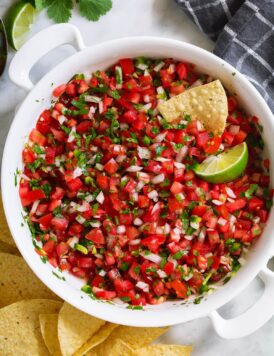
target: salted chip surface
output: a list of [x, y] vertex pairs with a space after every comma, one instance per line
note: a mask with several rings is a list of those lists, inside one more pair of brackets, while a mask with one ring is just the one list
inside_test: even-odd
[[17, 256], [6, 253], [0, 253], [0, 307], [3, 307], [12, 303], [25, 299], [51, 299], [60, 300], [60, 298], [58, 297], [39, 280], [28, 266], [22, 257]]
[[114, 343], [117, 339], [121, 339], [133, 349], [137, 349], [148, 345], [159, 337], [166, 332], [169, 328], [149, 328], [135, 327], [119, 326], [112, 332], [105, 342], [99, 345], [93, 349], [98, 355], [108, 355], [108, 351], [112, 349], [111, 348]]
[[124, 340], [124, 338], [122, 339], [117, 339], [110, 345], [104, 349], [104, 351], [105, 353], [96, 352], [94, 353], [90, 353], [90, 355], [103, 356], [135, 356], [137, 355], [135, 351], [135, 350], [132, 349], [131, 345], [127, 344]]
[[43, 340], [40, 328], [39, 315], [46, 313], [58, 313], [62, 305], [62, 302], [44, 299], [35, 299], [31, 300], [24, 300], [10, 305], [0, 309], [0, 355], [3, 356], [28, 355], [39, 355], [48, 356], [50, 354]]
[[164, 118], [169, 122], [177, 121], [184, 118], [187, 114], [190, 116], [192, 120], [199, 120], [204, 125], [205, 129], [217, 136], [221, 135], [224, 131], [228, 114], [227, 96], [220, 80], [216, 80], [207, 84], [199, 86], [189, 89], [178, 95], [158, 105], [158, 109]]
[[57, 327], [58, 325], [58, 314], [40, 314], [39, 316], [40, 326], [41, 332], [45, 343], [50, 353], [54, 356], [62, 356], [61, 352], [58, 337]]
[[156, 344], [154, 345], [150, 345], [146, 347], [136, 350], [136, 356], [186, 356], [190, 356], [192, 351], [192, 346], [176, 345], [168, 345]]
[[73, 354], [95, 334], [105, 323], [105, 321], [98, 319], [87, 314], [73, 307], [67, 303], [64, 303], [60, 311], [58, 319], [58, 336], [60, 344], [61, 350], [63, 356], [70, 356]]
[[93, 355], [93, 348], [102, 343], [107, 339], [114, 329], [118, 327], [118, 324], [107, 323], [101, 327], [98, 332], [91, 337], [80, 349], [74, 353], [74, 356], [82, 356], [84, 353], [86, 356], [90, 355]]
[[16, 245], [11, 234], [7, 223], [6, 220], [3, 208], [3, 205], [1, 197], [0, 198], [0, 241], [15, 248], [16, 248]]

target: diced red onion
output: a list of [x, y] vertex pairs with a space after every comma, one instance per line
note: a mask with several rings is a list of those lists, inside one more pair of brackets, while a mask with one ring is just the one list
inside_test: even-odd
[[165, 91], [163, 87], [162, 86], [158, 86], [160, 87], [156, 87], [158, 88], [156, 89], [158, 94], [162, 94], [166, 92]]
[[99, 221], [93, 221], [95, 222], [90, 222], [90, 225], [95, 228], [97, 228], [101, 226], [101, 222]]
[[240, 126], [238, 125], [230, 125], [229, 128], [229, 133], [233, 134], [234, 135], [238, 134], [240, 130]]
[[159, 202], [155, 204], [151, 212], [151, 214], [153, 214], [158, 210], [159, 210], [161, 206]]
[[164, 229], [164, 233], [167, 234], [169, 234], [171, 229], [169, 224], [167, 223], [165, 223]]
[[35, 200], [37, 201], [34, 201], [31, 209], [30, 214], [31, 215], [35, 214], [37, 209], [40, 202], [40, 200]]
[[157, 72], [161, 71], [159, 70], [166, 64], [164, 62], [160, 62], [154, 67], [154, 71]]
[[204, 84], [203, 83], [200, 79], [196, 80], [188, 89], [190, 89]]
[[85, 97], [85, 101], [87, 102], [98, 103], [102, 101], [103, 100], [99, 97], [98, 96], [86, 95]]
[[69, 134], [67, 142], [71, 143], [72, 142], [75, 140], [76, 128], [77, 127], [73, 126]]
[[227, 200], [228, 202], [233, 203], [235, 202], [235, 200], [231, 198], [228, 197]]
[[223, 202], [222, 202], [218, 200], [214, 199], [213, 201], [212, 199], [212, 203], [218, 206], [223, 205]]
[[72, 248], [74, 248], [74, 245], [78, 243], [79, 243], [79, 238], [75, 237], [73, 237], [68, 240], [68, 245]]
[[94, 196], [90, 194], [91, 195], [87, 195], [85, 198], [85, 201], [89, 203], [93, 201], [94, 201]]
[[167, 276], [167, 275], [164, 271], [159, 269], [158, 271], [157, 269], [157, 273], [160, 278], [166, 278]]
[[190, 280], [193, 276], [193, 273], [189, 273], [188, 275], [184, 277], [185, 282], [186, 281]]
[[108, 273], [104, 270], [99, 270], [101, 271], [97, 274], [100, 275], [102, 277], [106, 277], [104, 276]]
[[182, 161], [186, 156], [188, 151], [188, 147], [186, 146], [184, 146], [180, 148], [176, 156], [176, 162], [182, 162]]
[[83, 224], [86, 220], [85, 218], [80, 215], [79, 215], [75, 218], [79, 224]]
[[104, 107], [103, 103], [104, 102], [100, 101], [98, 107], [99, 105], [99, 112], [100, 114], [103, 113]]
[[77, 167], [73, 172], [73, 177], [74, 179], [82, 175], [83, 173], [81, 168], [79, 167]]
[[146, 283], [142, 281], [138, 281], [136, 284], [136, 288], [137, 287], [141, 289], [145, 292], [149, 292], [149, 285]]
[[233, 190], [229, 187], [225, 187], [226, 192], [227, 194], [230, 198], [234, 198], [235, 200], [236, 196]]
[[184, 238], [189, 241], [193, 240], [194, 236], [195, 235], [185, 235]]
[[96, 163], [95, 168], [100, 171], [103, 171], [104, 168], [102, 164], [98, 163]]
[[117, 163], [121, 163], [128, 157], [125, 155], [118, 155], [116, 158]]
[[167, 132], [163, 132], [165, 133], [161, 133], [156, 136], [154, 140], [156, 141], [154, 142], [160, 143], [164, 140], [167, 134]]
[[145, 95], [144, 94], [143, 99], [145, 103], [149, 103], [150, 101], [150, 96], [149, 95]]
[[137, 146], [138, 156], [142, 159], [150, 159], [151, 157], [151, 151], [148, 149], [143, 147]]
[[96, 199], [98, 203], [103, 204], [105, 197], [104, 199], [104, 195], [102, 191], [97, 195]]
[[150, 175], [147, 173], [143, 172], [139, 172], [138, 175], [139, 182], [140, 181], [142, 181], [146, 184], [150, 182]]
[[140, 226], [144, 223], [143, 222], [141, 219], [137, 217], [137, 218], [134, 219], [133, 224], [136, 226]]
[[124, 234], [126, 232], [126, 228], [125, 225], [120, 225], [118, 226], [117, 227], [117, 234]]
[[141, 111], [143, 112], [146, 112], [151, 108], [152, 104], [150, 103], [146, 104], [142, 107]]
[[199, 234], [198, 239], [200, 242], [204, 242], [206, 235], [206, 231], [205, 227], [202, 227]]
[[141, 240], [142, 239], [133, 239], [135, 240], [131, 240], [129, 241], [129, 245], [134, 245], [132, 246], [140, 244]]
[[227, 222], [227, 220], [221, 217], [218, 219], [218, 224], [221, 226], [225, 226]]
[[158, 192], [155, 190], [153, 190], [146, 195], [151, 199], [153, 199], [153, 200], [158, 198]]
[[27, 181], [31, 180], [30, 179], [28, 176], [23, 173], [22, 175], [21, 173], [21, 178]]
[[162, 259], [159, 255], [152, 253], [151, 253], [147, 255], [145, 253], [141, 253], [141, 254], [143, 258], [155, 263], [158, 264], [160, 263]]
[[174, 166], [179, 169], [181, 169], [185, 168], [185, 165], [183, 163], [179, 162], [174, 162]]
[[62, 125], [63, 125], [64, 122], [68, 120], [67, 119], [64, 115], [60, 115], [58, 118], [58, 120], [61, 126]]
[[162, 183], [165, 179], [165, 175], [163, 174], [164, 173], [160, 174], [156, 176], [152, 179], [152, 183], [154, 184], [158, 184]]
[[142, 170], [144, 168], [139, 166], [134, 165], [129, 167], [125, 170], [128, 172], [138, 172]]

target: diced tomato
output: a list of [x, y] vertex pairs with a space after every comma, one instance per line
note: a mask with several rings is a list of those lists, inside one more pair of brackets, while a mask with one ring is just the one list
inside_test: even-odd
[[222, 141], [221, 137], [214, 137], [214, 138], [210, 140], [204, 148], [204, 151], [208, 154], [214, 154], [219, 148]]
[[69, 186], [70, 191], [75, 192], [77, 192], [83, 185], [82, 180], [81, 182], [80, 178], [76, 178], [74, 179], [73, 179], [68, 182], [67, 181], [68, 188]]
[[60, 231], [65, 231], [67, 229], [68, 225], [69, 222], [67, 218], [63, 217], [54, 217], [51, 221], [51, 225], [55, 230]]
[[176, 70], [177, 72], [180, 80], [183, 80], [187, 79], [188, 69], [187, 64], [186, 64], [182, 62], [181, 62], [177, 65]]
[[249, 210], [254, 211], [259, 210], [263, 207], [264, 203], [263, 200], [260, 199], [256, 197], [251, 198], [248, 202], [248, 206]]
[[246, 200], [241, 198], [240, 199], [236, 199], [235, 202], [231, 203], [227, 203], [226, 206], [229, 212], [233, 212], [237, 210], [242, 209], [246, 204]]
[[241, 130], [240, 129], [239, 133], [238, 133], [234, 136], [233, 145], [237, 145], [241, 143], [246, 139], [247, 135], [247, 133]]
[[141, 240], [141, 244], [148, 247], [150, 251], [155, 252], [157, 252], [159, 248], [160, 245], [164, 243], [166, 239], [165, 235], [152, 235], [148, 237]]
[[166, 285], [169, 289], [170, 288], [174, 289], [178, 298], [182, 298], [183, 299], [187, 298], [187, 295], [188, 289], [184, 282], [183, 282], [179, 280], [173, 280], [175, 281], [167, 282]]
[[36, 129], [33, 129], [31, 132], [29, 137], [31, 141], [32, 141], [40, 146], [45, 146], [45, 145], [47, 141], [46, 137], [42, 134]]
[[62, 84], [60, 85], [53, 90], [53, 96], [58, 97], [60, 96], [65, 92], [67, 84], [66, 86], [66, 84]]
[[175, 195], [176, 195], [182, 192], [183, 190], [183, 185], [180, 183], [175, 181], [172, 185], [170, 189], [171, 192]]
[[121, 66], [123, 74], [126, 76], [127, 76], [133, 73], [135, 69], [134, 70], [134, 65], [132, 59], [128, 58], [123, 58], [125, 59], [120, 59], [119, 62]]
[[34, 190], [30, 191], [29, 191], [25, 194], [23, 198], [21, 198], [21, 202], [23, 206], [28, 206], [34, 202], [38, 200], [46, 198], [46, 196], [43, 190], [39, 189]]
[[105, 238], [103, 233], [101, 229], [97, 228], [93, 228], [85, 237], [85, 238], [97, 244], [104, 244], [105, 242]]
[[97, 182], [99, 186], [102, 190], [108, 190], [109, 188], [109, 178], [106, 176], [102, 175], [98, 175], [97, 178]]

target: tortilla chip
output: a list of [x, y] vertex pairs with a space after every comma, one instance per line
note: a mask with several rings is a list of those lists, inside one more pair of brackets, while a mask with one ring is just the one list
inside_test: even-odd
[[192, 351], [192, 346], [174, 345], [169, 345], [155, 344], [157, 345], [152, 345], [136, 350], [136, 356], [186, 356], [190, 356]]
[[93, 353], [95, 354], [90, 353], [90, 355], [103, 356], [136, 356], [136, 352], [132, 349], [130, 345], [127, 344], [124, 340], [120, 339], [116, 339], [109, 347], [104, 349], [106, 353]]
[[98, 332], [91, 337], [77, 352], [75, 352], [73, 356], [82, 356], [83, 354], [88, 355], [92, 355], [93, 353], [93, 348], [102, 343], [107, 339], [114, 329], [118, 327], [118, 325], [116, 324], [107, 323], [101, 327]]
[[14, 246], [12, 247], [16, 248], [16, 245], [13, 239], [11, 234], [7, 223], [6, 220], [3, 208], [3, 205], [1, 197], [0, 198], [0, 240], [6, 244], [9, 245]]
[[22, 257], [17, 256], [5, 253], [0, 253], [0, 307], [2, 307], [21, 300], [26, 299], [50, 299], [61, 300], [50, 290], [38, 279], [25, 262]]
[[0, 242], [0, 252], [2, 252], [11, 254], [15, 255], [20, 256], [20, 254], [19, 250], [15, 247], [11, 245], [5, 243], [1, 241]]
[[58, 314], [40, 314], [39, 316], [40, 326], [41, 332], [45, 343], [50, 353], [54, 356], [59, 356], [63, 355], [61, 353], [60, 346], [58, 338]]
[[159, 337], [169, 329], [167, 328], [152, 328], [132, 327], [120, 326], [116, 328], [106, 340], [105, 342], [97, 346], [94, 350], [99, 355], [108, 355], [109, 350], [111, 350], [113, 344], [117, 339], [121, 339], [133, 349], [137, 349], [148, 345]]
[[58, 321], [58, 336], [60, 344], [61, 350], [63, 356], [71, 356], [75, 352], [95, 334], [105, 323], [105, 321], [96, 318], [84, 313], [68, 304], [64, 302], [64, 304], [60, 311]]
[[158, 109], [164, 118], [170, 122], [185, 118], [185, 115], [190, 115], [191, 119], [197, 119], [204, 125], [205, 129], [217, 136], [222, 134], [225, 128], [228, 114], [227, 97], [224, 88], [219, 80], [216, 80], [207, 84], [192, 88], [158, 105]]
[[42, 313], [58, 313], [62, 305], [62, 302], [44, 299], [35, 299], [33, 300], [26, 300], [15, 303], [1, 309], [0, 310], [0, 355], [41, 355], [46, 356], [50, 355], [45, 344], [40, 330], [39, 315]]

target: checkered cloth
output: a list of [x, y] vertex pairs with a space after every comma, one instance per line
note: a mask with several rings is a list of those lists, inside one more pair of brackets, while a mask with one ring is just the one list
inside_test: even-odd
[[184, 11], [199, 28], [203, 32], [216, 42], [214, 53], [231, 64], [247, 77], [250, 81], [259, 91], [267, 102], [273, 113], [274, 111], [274, 0], [175, 0]]

